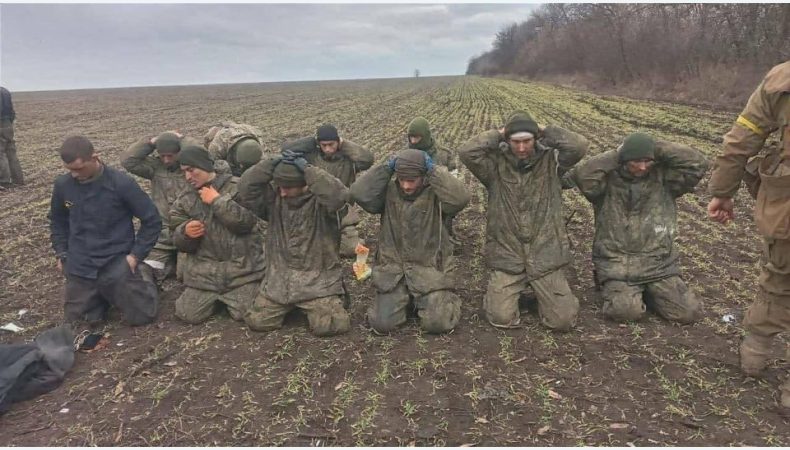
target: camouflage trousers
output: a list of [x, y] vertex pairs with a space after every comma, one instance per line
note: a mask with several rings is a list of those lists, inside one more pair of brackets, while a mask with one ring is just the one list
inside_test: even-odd
[[448, 290], [440, 290], [421, 295], [411, 295], [404, 279], [403, 279], [389, 292], [378, 292], [367, 314], [368, 323], [377, 333], [387, 333], [404, 324], [407, 319], [407, 309], [410, 305], [415, 309], [420, 320], [420, 326], [425, 332], [437, 334], [447, 332], [455, 328], [460, 318], [460, 310], [461, 300], [456, 294]]
[[355, 248], [360, 239], [357, 227], [361, 220], [359, 213], [359, 207], [353, 204], [341, 221], [341, 230], [340, 255], [343, 257], [351, 257], [355, 256]]
[[209, 319], [216, 311], [218, 307], [225, 305], [232, 320], [242, 321], [258, 290], [259, 282], [255, 281], [223, 293], [203, 290], [187, 287], [175, 303], [175, 315], [183, 321], [192, 324], [199, 324]]
[[24, 179], [21, 166], [17, 156], [17, 152], [15, 144], [13, 122], [6, 120], [0, 121], [0, 184], [7, 184], [12, 183], [20, 185], [24, 183]]
[[649, 283], [632, 285], [622, 281], [611, 280], [604, 283], [602, 287], [602, 296], [604, 300], [603, 309], [604, 315], [611, 319], [620, 322], [641, 320], [644, 316], [648, 307], [665, 319], [682, 323], [691, 323], [699, 319], [701, 312], [702, 304], [678, 276], [675, 276]]
[[516, 275], [496, 270], [491, 271], [488, 287], [483, 302], [486, 318], [493, 326], [505, 328], [514, 327], [520, 323], [519, 298], [528, 286], [532, 288], [536, 295], [541, 322], [548, 328], [560, 331], [568, 331], [574, 326], [579, 308], [579, 301], [571, 291], [564, 273], [560, 269], [535, 280], [529, 281], [525, 272]]
[[790, 331], [790, 240], [765, 239], [762, 260], [761, 272], [759, 278], [760, 289], [757, 298], [747, 311], [743, 323], [744, 327], [748, 332], [763, 336], [773, 336], [781, 332]]
[[347, 332], [350, 328], [350, 318], [348, 312], [344, 309], [341, 297], [336, 295], [324, 297], [292, 304], [280, 304], [259, 293], [255, 298], [244, 319], [245, 323], [254, 331], [272, 331], [282, 327], [286, 314], [296, 308], [303, 310], [306, 314], [311, 332], [317, 336], [332, 336]]
[[156, 319], [158, 307], [158, 290], [152, 279], [144, 279], [141, 269], [132, 273], [124, 255], [114, 259], [99, 270], [97, 279], [90, 279], [68, 274], [66, 278], [64, 311], [66, 321], [75, 324], [84, 321], [91, 325], [105, 320], [107, 312], [112, 305], [121, 311], [124, 321], [130, 325], [135, 326], [151, 323]]

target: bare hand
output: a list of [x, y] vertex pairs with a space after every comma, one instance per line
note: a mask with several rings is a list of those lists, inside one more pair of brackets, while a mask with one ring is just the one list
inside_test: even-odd
[[734, 219], [734, 203], [732, 198], [728, 198], [714, 197], [710, 202], [707, 207], [708, 216], [710, 219], [720, 223], [725, 224]]
[[209, 205], [213, 203], [220, 195], [220, 194], [212, 185], [208, 185], [201, 188], [199, 192], [201, 199], [204, 203]]
[[61, 259], [59, 258], [57, 258], [57, 268], [60, 273], [63, 274], [64, 270], [63, 263]]
[[205, 225], [201, 221], [195, 220], [191, 220], [186, 224], [185, 229], [185, 233], [187, 237], [195, 239], [202, 237], [205, 233]]
[[129, 266], [132, 273], [135, 273], [136, 268], [138, 263], [137, 258], [133, 255], [130, 254], [126, 256], [126, 260]]

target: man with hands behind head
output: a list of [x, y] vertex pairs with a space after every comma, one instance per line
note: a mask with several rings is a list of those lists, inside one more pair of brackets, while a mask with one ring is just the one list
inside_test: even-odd
[[[283, 147], [284, 149], [299, 152], [312, 165], [319, 167], [340, 180], [348, 188], [356, 179], [358, 173], [367, 169], [373, 164], [374, 156], [370, 150], [358, 144], [340, 136], [336, 127], [330, 124], [324, 124], [317, 128], [315, 136], [311, 136], [287, 143]], [[352, 205], [347, 209], [347, 213], [342, 217], [340, 253], [341, 257], [354, 257], [356, 246], [360, 239], [357, 227], [361, 219], [357, 208]]]
[[130, 146], [120, 157], [122, 167], [133, 174], [151, 181], [151, 197], [155, 204], [162, 220], [162, 229], [156, 245], [147, 258], [146, 262], [153, 268], [154, 275], [159, 282], [176, 272], [177, 250], [173, 244], [169, 224], [169, 215], [170, 209], [178, 196], [188, 185], [181, 171], [177, 160], [184, 136], [176, 131], [168, 131], [153, 137], [148, 136], [142, 138]]
[[329, 336], [344, 333], [350, 329], [350, 319], [341, 299], [345, 292], [342, 281], [342, 269], [339, 256], [340, 221], [349, 198], [348, 190], [340, 180], [318, 167], [309, 163], [302, 151], [286, 150], [283, 154], [263, 160], [242, 174], [239, 190], [243, 204], [268, 223], [268, 231], [265, 243], [267, 262], [266, 273], [258, 294], [245, 318], [246, 323], [254, 330], [269, 331], [280, 328], [287, 313], [295, 308], [305, 311], [311, 331], [317, 336]]
[[520, 324], [519, 297], [529, 284], [535, 292], [542, 323], [548, 328], [565, 331], [574, 325], [580, 303], [570, 289], [562, 270], [571, 260], [564, 219], [560, 176], [583, 158], [589, 144], [583, 136], [552, 124], [542, 129], [525, 111], [516, 111], [510, 116], [502, 129], [486, 131], [466, 142], [458, 151], [460, 159], [487, 189], [488, 196], [485, 258], [492, 271], [483, 304], [488, 321], [496, 327], [513, 327]]
[[420, 319], [420, 325], [427, 333], [443, 333], [452, 330], [459, 320], [461, 300], [453, 291], [455, 287], [453, 245], [449, 234], [448, 219], [459, 213], [469, 203], [470, 195], [462, 181], [451, 175], [446, 167], [435, 165], [431, 157], [424, 150], [406, 149], [398, 152], [386, 162], [378, 165], [361, 176], [351, 187], [352, 198], [365, 210], [372, 214], [381, 214], [381, 225], [372, 279], [377, 292], [373, 304], [367, 313], [369, 325], [378, 333], [386, 333], [403, 324], [407, 318], [407, 310], [412, 304]]

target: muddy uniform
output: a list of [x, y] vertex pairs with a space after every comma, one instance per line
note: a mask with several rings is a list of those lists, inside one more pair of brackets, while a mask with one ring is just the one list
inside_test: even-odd
[[[752, 95], [733, 127], [724, 137], [723, 153], [717, 157], [709, 185], [709, 191], [714, 197], [731, 198], [735, 195], [744, 176], [748, 159], [760, 153], [768, 136], [778, 130], [782, 141], [778, 147], [770, 149], [755, 161], [758, 169], [760, 185], [757, 194], [754, 214], [757, 227], [764, 240], [762, 264], [759, 280], [759, 295], [744, 317], [744, 326], [749, 334], [741, 345], [741, 363], [745, 371], [751, 374], [760, 370], [768, 354], [771, 342], [776, 334], [790, 330], [790, 61], [772, 68]], [[783, 386], [783, 406], [790, 408], [790, 379]]]
[[217, 126], [212, 127], [204, 137], [204, 145], [215, 160], [222, 160], [227, 161], [234, 176], [241, 176], [244, 168], [242, 164], [237, 160], [236, 150], [237, 144], [250, 138], [262, 146], [262, 134], [261, 130], [254, 126], [246, 124], [240, 124], [230, 121], [226, 121]]
[[[55, 180], [50, 209], [51, 242], [57, 256], [63, 261], [66, 279], [65, 300], [65, 319], [70, 322], [86, 321], [92, 323], [103, 321], [110, 304], [122, 312], [124, 320], [133, 326], [151, 323], [156, 317], [158, 305], [158, 292], [153, 280], [144, 280], [140, 270], [131, 271], [126, 259], [127, 254], [134, 255], [140, 264], [155, 245], [161, 229], [161, 220], [154, 204], [149, 197], [129, 175], [104, 165], [101, 173], [91, 181], [80, 183], [69, 174], [61, 175]], [[140, 219], [140, 230], [135, 234], [132, 217]]]
[[617, 321], [636, 320], [641, 319], [646, 310], [645, 300], [661, 317], [681, 322], [692, 322], [698, 318], [701, 304], [679, 277], [678, 251], [673, 242], [677, 231], [677, 215], [676, 198], [693, 190], [707, 170], [708, 163], [700, 152], [689, 147], [657, 140], [653, 166], [645, 177], [632, 176], [620, 160], [617, 150], [605, 152], [580, 164], [570, 172], [569, 176], [585, 197], [593, 204], [595, 217], [595, 235], [593, 245], [593, 261], [604, 300], [603, 313]]
[[372, 276], [372, 280], [377, 292], [374, 302], [368, 312], [368, 323], [378, 332], [388, 332], [403, 324], [407, 318], [406, 309], [412, 300], [418, 312], [421, 328], [430, 333], [441, 333], [453, 329], [459, 320], [461, 299], [453, 292], [456, 282], [454, 275], [455, 260], [445, 218], [455, 216], [469, 203], [470, 195], [462, 182], [450, 174], [445, 167], [437, 167], [424, 176], [429, 185], [420, 192], [409, 196], [401, 190], [396, 179], [392, 179], [392, 169], [384, 162], [364, 174], [351, 187], [352, 198], [366, 211], [372, 214], [381, 214], [381, 225]]
[[[237, 203], [237, 179], [226, 173], [217, 175], [211, 184], [221, 195], [209, 205], [204, 203], [195, 189], [189, 188], [175, 202], [170, 212], [174, 243], [186, 256], [183, 260], [183, 279], [186, 289], [176, 301], [176, 316], [186, 322], [195, 324], [207, 320], [213, 313], [218, 302], [226, 305], [230, 315], [235, 320], [242, 321], [257, 291], [265, 269], [262, 235], [258, 229], [258, 218], [251, 212]], [[193, 219], [203, 222], [206, 230], [204, 235], [198, 238], [190, 238], [185, 233], [186, 224]]]
[[487, 189], [488, 199], [486, 232], [487, 236], [484, 253], [487, 264], [492, 270], [484, 303], [487, 318], [493, 325], [502, 327], [517, 326], [520, 322], [518, 303], [519, 296], [529, 285], [535, 291], [542, 323], [551, 329], [568, 330], [574, 325], [580, 303], [573, 294], [561, 269], [570, 262], [569, 244], [564, 222], [560, 176], [580, 160], [586, 152], [588, 144], [583, 136], [555, 126], [548, 126], [544, 131], [544, 137], [535, 143], [535, 155], [526, 161], [517, 160], [497, 130], [486, 131], [465, 143], [458, 151], [460, 159]]
[[296, 198], [284, 198], [278, 195], [272, 183], [279, 157], [261, 161], [243, 174], [239, 188], [243, 204], [269, 223], [265, 246], [267, 261], [266, 273], [258, 294], [245, 318], [246, 323], [254, 330], [268, 331], [280, 328], [287, 313], [294, 308], [305, 310], [312, 333], [321, 336], [340, 334], [349, 330], [350, 320], [341, 298], [345, 293], [342, 281], [342, 269], [338, 252], [340, 237], [340, 220], [349, 197], [348, 190], [341, 181], [316, 166], [306, 166], [303, 177], [309, 191]]
[[4, 88], [0, 86], [0, 188], [11, 184], [24, 185], [24, 178], [20, 163], [17, 156], [14, 134], [14, 127], [15, 113], [10, 92]]
[[121, 156], [121, 164], [124, 169], [133, 174], [151, 181], [151, 197], [155, 204], [162, 220], [162, 229], [157, 243], [147, 259], [154, 270], [155, 277], [160, 281], [176, 271], [177, 249], [173, 243], [169, 218], [170, 209], [181, 192], [189, 187], [177, 163], [169, 167], [153, 154], [156, 148], [150, 142], [150, 136], [141, 139], [130, 146]]
[[[289, 144], [285, 148], [294, 148], [305, 152], [305, 158], [312, 164], [321, 168], [340, 180], [347, 188], [355, 181], [358, 173], [371, 167], [375, 157], [371, 151], [351, 141], [344, 139], [336, 154], [328, 157], [320, 150], [318, 143], [314, 137], [306, 137]], [[341, 238], [340, 251], [343, 256], [354, 256], [354, 250], [359, 240], [357, 226], [361, 220], [358, 209], [352, 205], [341, 221]]]

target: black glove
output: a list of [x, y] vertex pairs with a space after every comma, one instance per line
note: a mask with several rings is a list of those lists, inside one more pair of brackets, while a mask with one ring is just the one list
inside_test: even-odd
[[300, 158], [304, 156], [304, 152], [296, 150], [291, 149], [287, 149], [282, 151], [282, 158], [287, 161], [292, 161], [297, 158]]
[[303, 174], [308, 165], [308, 161], [304, 158], [300, 156], [292, 159], [283, 159], [283, 162], [287, 164], [291, 164], [295, 166], [296, 166]]

